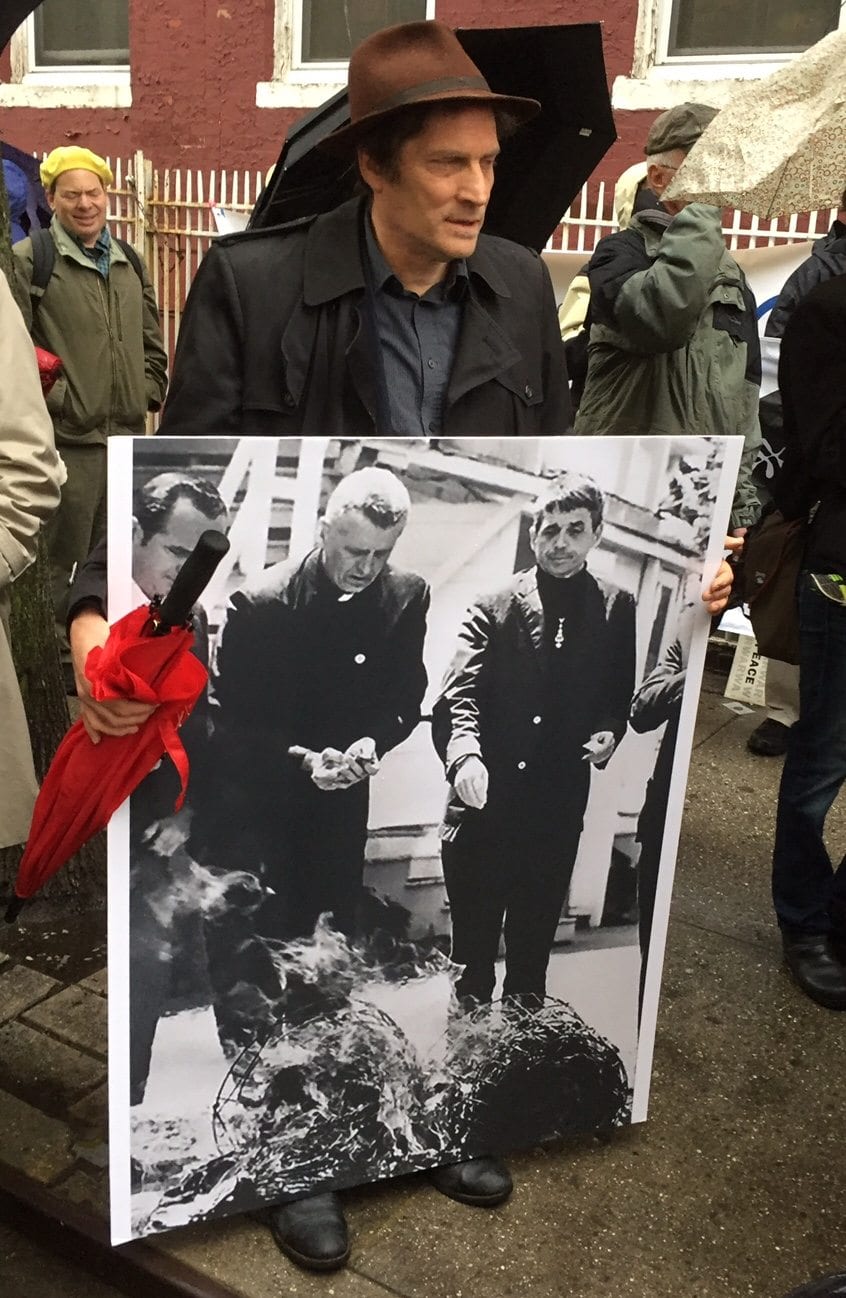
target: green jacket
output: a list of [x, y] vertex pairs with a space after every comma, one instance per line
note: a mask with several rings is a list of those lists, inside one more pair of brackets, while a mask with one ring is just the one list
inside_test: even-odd
[[761, 512], [751, 474], [760, 441], [758, 410], [761, 364], [754, 298], [739, 267], [725, 249], [719, 209], [693, 202], [674, 218], [662, 210], [641, 212], [626, 229], [599, 241], [587, 270], [591, 287], [588, 372], [574, 430], [575, 434], [743, 435], [745, 442], [732, 513], [732, 527], [747, 526]]
[[28, 237], [14, 246], [18, 273], [24, 292], [33, 342], [63, 359], [64, 370], [46, 398], [58, 444], [104, 443], [111, 434], [144, 434], [146, 411], [159, 409], [165, 395], [167, 363], [154, 293], [145, 268], [142, 282], [117, 242], [112, 240], [108, 280], [104, 278], [54, 216], [50, 228], [57, 252], [53, 273], [32, 318], [29, 293], [32, 279], [32, 245]]

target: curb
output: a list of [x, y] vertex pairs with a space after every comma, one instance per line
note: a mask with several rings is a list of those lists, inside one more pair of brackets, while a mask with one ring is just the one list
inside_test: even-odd
[[107, 1222], [90, 1211], [66, 1200], [7, 1164], [0, 1162], [0, 1213], [8, 1223], [65, 1259], [74, 1262], [96, 1277], [123, 1290], [131, 1298], [243, 1298], [240, 1294], [143, 1241], [137, 1241], [114, 1247], [109, 1242]]

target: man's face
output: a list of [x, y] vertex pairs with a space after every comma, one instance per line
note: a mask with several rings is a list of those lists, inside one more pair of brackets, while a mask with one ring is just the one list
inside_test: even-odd
[[560, 578], [570, 577], [582, 568], [589, 553], [599, 539], [601, 527], [594, 529], [590, 513], [585, 507], [569, 510], [553, 510], [543, 514], [539, 522], [532, 530], [530, 540], [539, 567], [551, 577]]
[[87, 170], [77, 169], [64, 172], [58, 177], [52, 193], [48, 192], [47, 196], [50, 207], [56, 214], [62, 226], [88, 246], [93, 246], [107, 221], [108, 197], [99, 176]]
[[489, 107], [470, 107], [446, 114], [437, 113], [428, 118], [422, 131], [402, 145], [394, 179], [373, 171], [362, 154], [362, 171], [373, 192], [373, 222], [378, 233], [390, 247], [398, 247], [407, 258], [445, 264], [474, 253], [494, 181], [494, 164], [499, 151], [495, 115]]
[[323, 565], [327, 575], [338, 590], [345, 594], [355, 594], [367, 588], [382, 572], [404, 528], [404, 522], [389, 528], [381, 528], [372, 523], [359, 509], [349, 509], [328, 523], [322, 523], [322, 551]]
[[[647, 170], [647, 187], [659, 198], [675, 177], [677, 171], [687, 155], [688, 150], [680, 149], [669, 151], [668, 155], [673, 161], [666, 163], [650, 163]], [[677, 200], [665, 203], [666, 209], [675, 215], [687, 204]]]
[[150, 536], [146, 542], [142, 541], [140, 527], [134, 524], [133, 578], [147, 597], [167, 594], [181, 566], [192, 551], [203, 532], [216, 525], [186, 497], [178, 497], [162, 528]]

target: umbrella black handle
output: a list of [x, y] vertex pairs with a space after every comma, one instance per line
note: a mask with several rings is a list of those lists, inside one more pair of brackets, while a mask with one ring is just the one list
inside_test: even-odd
[[170, 591], [163, 601], [158, 613], [156, 635], [166, 634], [174, 627], [185, 625], [195, 604], [207, 585], [219, 564], [229, 549], [229, 541], [223, 533], [210, 528], [201, 535], [194, 549], [185, 561], [175, 579]]

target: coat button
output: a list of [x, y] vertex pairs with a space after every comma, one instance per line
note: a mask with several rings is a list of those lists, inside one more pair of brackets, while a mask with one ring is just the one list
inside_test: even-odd
[[357, 653], [354, 658], [354, 662], [359, 665], [365, 663], [366, 659], [366, 655], [362, 653]]
[[522, 770], [526, 769], [526, 765], [527, 765], [525, 761], [519, 761], [517, 764], [517, 769], [522, 771]]
[[534, 725], [539, 725], [543, 719], [540, 715], [535, 715], [532, 719]]
[[531, 399], [533, 395], [533, 389], [530, 385], [526, 385], [524, 389], [524, 393], [527, 399]]
[[286, 407], [291, 408], [295, 406], [296, 402], [291, 393], [286, 391], [283, 397], [283, 403]]

